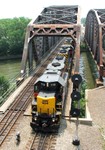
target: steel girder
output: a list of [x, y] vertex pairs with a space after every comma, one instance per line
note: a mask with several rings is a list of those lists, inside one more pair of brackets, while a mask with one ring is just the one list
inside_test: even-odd
[[90, 10], [87, 15], [86, 21], [85, 34], [85, 39], [89, 48], [89, 49], [92, 53], [95, 60], [96, 60], [97, 64], [99, 67], [99, 73], [100, 77], [98, 77], [102, 80], [103, 75], [105, 78], [105, 70], [104, 72], [105, 64], [105, 56], [104, 58], [105, 54], [105, 9], [93, 9], [95, 10]]
[[[76, 50], [75, 48], [76, 54], [76, 59], [75, 72], [79, 72], [79, 67], [80, 49], [80, 8], [77, 6], [52, 6], [44, 8], [40, 15], [35, 19], [37, 20], [33, 20], [28, 24], [26, 34], [23, 52], [21, 67], [21, 76], [22, 74], [22, 77], [25, 72], [27, 60], [29, 59], [29, 68], [33, 67], [32, 66], [32, 62], [34, 57], [37, 64], [37, 62], [38, 62], [45, 52], [49, 50], [49, 48], [54, 47], [55, 42], [56, 42], [65, 36], [69, 36], [72, 37], [72, 38], [76, 44]], [[38, 42], [38, 39], [40, 39], [40, 42]], [[31, 54], [28, 53], [33, 53], [33, 55]], [[41, 55], [38, 54], [42, 53], [41, 54]]]

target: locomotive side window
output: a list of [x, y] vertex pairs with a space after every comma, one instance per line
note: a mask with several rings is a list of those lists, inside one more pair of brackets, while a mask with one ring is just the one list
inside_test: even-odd
[[36, 99], [40, 89], [39, 90], [39, 85], [41, 84], [38, 83], [34, 85], [34, 98]]
[[36, 91], [36, 92], [40, 90], [40, 83], [39, 82], [35, 84], [34, 87], [34, 91]]
[[34, 91], [38, 91], [38, 88], [36, 84], [34, 87]]

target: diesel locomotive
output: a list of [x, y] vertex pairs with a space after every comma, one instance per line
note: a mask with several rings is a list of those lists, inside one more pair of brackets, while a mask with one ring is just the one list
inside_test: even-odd
[[39, 77], [36, 81], [34, 85], [34, 97], [32, 101], [31, 108], [32, 106], [32, 120], [30, 124], [33, 130], [38, 131], [50, 132], [55, 131], [59, 128], [60, 124], [61, 117], [62, 115], [65, 102], [66, 98], [68, 81], [68, 71], [67, 66], [68, 68], [67, 61], [70, 56], [69, 51], [66, 49], [68, 48], [65, 48], [61, 50], [60, 51], [50, 64], [47, 67], [45, 71], [42, 76]]

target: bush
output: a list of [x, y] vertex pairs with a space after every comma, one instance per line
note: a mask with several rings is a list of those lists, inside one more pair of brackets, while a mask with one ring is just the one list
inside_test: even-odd
[[8, 80], [3, 76], [1, 76], [0, 79], [0, 96], [2, 96], [8, 89], [10, 85], [9, 84]]
[[26, 28], [31, 19], [25, 18], [23, 17], [19, 17], [21, 18], [5, 19], [0, 19], [0, 56], [16, 55], [21, 55], [23, 50], [25, 36], [26, 30]]
[[81, 98], [80, 102], [81, 108], [80, 113], [80, 117], [83, 117], [81, 118], [85, 117], [85, 113], [86, 109], [85, 111], [86, 107], [86, 103], [85, 94], [85, 90], [87, 89], [87, 85], [85, 81], [83, 81], [81, 85], [81, 89], [80, 94], [81, 92]]

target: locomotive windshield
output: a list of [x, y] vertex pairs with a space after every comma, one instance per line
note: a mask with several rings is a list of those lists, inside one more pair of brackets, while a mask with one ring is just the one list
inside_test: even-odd
[[50, 82], [52, 83], [46, 82], [41, 82], [35, 85], [34, 86], [34, 91], [37, 92], [41, 90], [44, 91], [56, 91], [58, 89], [58, 85], [57, 82]]
[[58, 85], [57, 82], [50, 82], [52, 83], [46, 82], [41, 82], [40, 85], [40, 90], [45, 91], [56, 91], [58, 89]]

